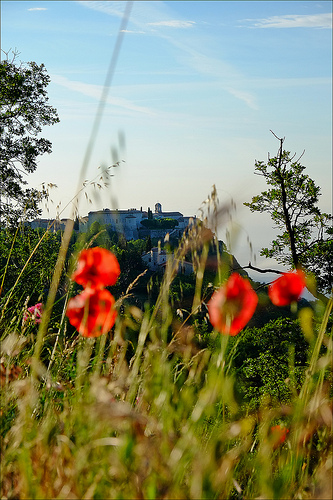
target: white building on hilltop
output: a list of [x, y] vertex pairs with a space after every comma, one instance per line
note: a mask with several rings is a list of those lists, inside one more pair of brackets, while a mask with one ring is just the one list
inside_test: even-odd
[[[105, 209], [97, 211], [92, 211], [85, 217], [81, 217], [75, 221], [74, 229], [82, 233], [87, 232], [95, 221], [102, 225], [106, 225], [111, 226], [111, 230], [119, 234], [123, 234], [127, 240], [134, 240], [148, 236], [162, 238], [168, 233], [172, 236], [181, 236], [184, 231], [191, 223], [191, 221], [195, 221], [196, 217], [185, 217], [181, 212], [163, 212], [161, 203], [156, 203], [154, 214], [148, 207], [148, 211], [138, 210], [134, 208], [123, 210], [115, 210]], [[52, 219], [36, 219], [29, 223], [32, 229], [40, 228], [47, 229], [51, 227], [52, 231], [64, 230], [66, 225], [67, 219], [56, 220]], [[154, 228], [149, 229], [147, 226], [141, 224], [141, 222], [148, 219], [156, 220], [167, 219], [173, 219], [176, 223], [172, 223], [170, 228]]]
[[[124, 234], [126, 240], [137, 239], [141, 237], [139, 231], [143, 234], [148, 231], [140, 222], [150, 218], [155, 220], [168, 218], [176, 220], [178, 224], [172, 232], [176, 231], [181, 234], [195, 217], [184, 217], [182, 213], [178, 212], [163, 212], [162, 207], [160, 203], [156, 203], [154, 213], [152, 213], [148, 207], [148, 211], [138, 210], [134, 208], [123, 210], [115, 210], [105, 209], [97, 211], [89, 211], [87, 224], [83, 230], [86, 231], [95, 221], [102, 225], [110, 225], [113, 231]], [[156, 236], [160, 236], [157, 233], [162, 231], [156, 229]], [[151, 230], [153, 237], [155, 230]], [[164, 231], [165, 233], [170, 231]]]
[[112, 230], [118, 233], [123, 233], [127, 240], [135, 239], [139, 238], [138, 230], [140, 226], [141, 220], [147, 218], [147, 212], [141, 211], [135, 209], [121, 210], [116, 210], [105, 209], [98, 211], [93, 211], [89, 212], [87, 225], [89, 229], [93, 223], [97, 222], [103, 225], [110, 225]]

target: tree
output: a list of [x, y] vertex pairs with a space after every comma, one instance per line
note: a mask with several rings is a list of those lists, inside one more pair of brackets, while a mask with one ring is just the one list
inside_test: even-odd
[[152, 236], [148, 235], [145, 241], [145, 252], [149, 252], [152, 248], [152, 242], [151, 237]]
[[304, 173], [305, 168], [300, 162], [301, 157], [295, 160], [295, 155], [291, 156], [290, 152], [283, 150], [283, 140], [272, 134], [280, 141], [280, 145], [277, 156], [268, 159], [267, 163], [260, 161], [255, 162], [255, 173], [264, 177], [266, 182], [271, 188], [253, 197], [251, 202], [243, 203], [252, 211], [265, 212], [269, 213], [276, 227], [283, 231], [272, 242], [270, 248], [261, 249], [261, 255], [272, 258], [292, 268], [298, 268], [302, 267], [316, 276], [318, 290], [331, 292], [332, 284], [333, 258], [333, 247], [332, 230], [329, 225], [333, 215], [322, 213], [318, 206], [320, 189], [310, 177]]
[[[5, 298], [8, 293], [12, 293], [11, 303], [19, 304], [28, 297], [30, 298], [30, 305], [45, 299], [51, 282], [61, 242], [61, 235], [56, 233], [39, 229], [35, 231], [29, 227], [21, 227], [18, 232], [14, 232], [7, 229], [0, 230], [0, 284], [1, 292]], [[26, 267], [19, 281], [13, 290], [13, 288], [23, 268]], [[31, 258], [32, 251], [38, 244], [38, 247]], [[62, 275], [64, 281], [66, 272], [64, 268]], [[62, 282], [61, 286], [58, 291], [59, 293], [64, 283]], [[30, 257], [30, 262], [25, 266]]]
[[[304, 378], [307, 362], [308, 345], [298, 321], [281, 317], [270, 321], [264, 326], [260, 328], [250, 327], [246, 328], [239, 339], [231, 338], [227, 348], [229, 352], [234, 349], [234, 345], [237, 341], [237, 350], [233, 360], [233, 367], [236, 377], [236, 394], [240, 400], [247, 403], [252, 410], [258, 409], [264, 397], [269, 395], [273, 401], [288, 404], [292, 395], [293, 385], [298, 391]], [[293, 358], [293, 379], [288, 379], [290, 375], [290, 363]]]
[[0, 226], [7, 226], [16, 225], [20, 219], [30, 220], [41, 214], [38, 205], [41, 197], [46, 195], [46, 192], [34, 189], [24, 188], [27, 182], [24, 176], [35, 171], [37, 167], [37, 158], [44, 153], [51, 153], [51, 141], [38, 136], [43, 126], [55, 124], [59, 121], [56, 109], [47, 104], [48, 100], [46, 88], [50, 82], [50, 78], [47, 73], [44, 64], [39, 65], [34, 62], [16, 64], [17, 52], [13, 52], [13, 56], [10, 61], [6, 52], [7, 59], [0, 62], [0, 164], [1, 168], [0, 185]]
[[178, 221], [174, 219], [170, 218], [154, 219], [150, 219], [149, 218], [141, 220], [141, 225], [148, 229], [173, 229], [178, 225]]

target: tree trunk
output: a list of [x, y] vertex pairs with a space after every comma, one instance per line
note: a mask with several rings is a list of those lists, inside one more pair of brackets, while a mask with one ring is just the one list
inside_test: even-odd
[[292, 227], [290, 218], [287, 206], [287, 199], [286, 192], [283, 175], [281, 174], [281, 170], [283, 150], [283, 139], [279, 139], [280, 141], [280, 149], [278, 155], [278, 165], [276, 169], [277, 171], [280, 183], [282, 196], [282, 204], [283, 212], [285, 220], [286, 228], [289, 236], [292, 258], [293, 263], [296, 269], [299, 267], [299, 260], [298, 255], [296, 249], [295, 235]]

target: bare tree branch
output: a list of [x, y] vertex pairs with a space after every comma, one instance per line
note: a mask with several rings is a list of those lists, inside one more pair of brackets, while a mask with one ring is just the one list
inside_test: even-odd
[[261, 273], [271, 273], [282, 274], [285, 272], [274, 269], [261, 269], [254, 266], [253, 266], [250, 261], [248, 265], [249, 266], [245, 266], [241, 268], [243, 269], [247, 269], [247, 268], [258, 272]]

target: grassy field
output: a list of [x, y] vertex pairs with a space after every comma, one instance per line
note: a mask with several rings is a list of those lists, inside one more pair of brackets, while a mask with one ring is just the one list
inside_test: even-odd
[[[27, 311], [32, 304], [13, 299], [14, 291], [20, 288], [20, 278], [1, 300], [1, 498], [6, 499], [112, 499], [142, 498], [299, 499], [328, 499], [332, 497], [332, 339], [330, 330], [332, 299], [325, 305], [318, 301], [314, 309], [301, 309], [298, 320], [306, 346], [304, 371], [297, 378], [293, 350], [289, 349], [287, 362], [288, 376], [284, 381], [289, 391], [287, 399], [280, 399], [267, 388], [254, 405], [237, 390], [239, 372], [236, 361], [246, 329], [234, 336], [222, 334], [216, 329], [201, 332], [195, 317], [205, 309], [206, 299], [202, 292], [202, 279], [211, 236], [202, 225], [193, 227], [184, 237], [177, 251], [170, 255], [157, 300], [141, 309], [126, 301], [135, 288], [135, 283], [129, 286], [126, 294], [115, 298], [117, 315], [114, 326], [98, 337], [85, 337], [73, 330], [66, 315], [69, 300], [77, 293], [70, 278], [76, 266], [77, 254], [68, 259], [66, 254], [71, 228], [64, 234], [47, 300], [40, 309]], [[190, 250], [197, 257], [196, 286], [192, 304], [185, 321], [171, 303], [170, 290], [179, 262]], [[226, 283], [229, 272], [228, 263], [221, 258], [216, 272], [215, 289]], [[60, 285], [63, 299], [61, 314], [54, 317], [53, 311]], [[272, 336], [280, 334], [276, 326], [269, 331]], [[93, 246], [94, 241], [88, 241], [84, 247]]]

